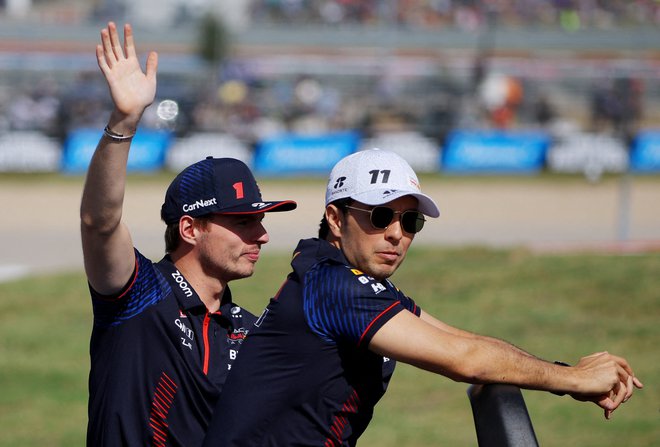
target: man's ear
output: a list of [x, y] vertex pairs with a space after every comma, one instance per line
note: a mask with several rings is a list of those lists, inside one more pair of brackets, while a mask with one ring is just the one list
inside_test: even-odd
[[336, 205], [331, 204], [326, 207], [325, 216], [328, 224], [330, 232], [336, 239], [341, 239], [341, 231], [343, 223], [342, 216], [343, 218], [343, 213]]
[[194, 223], [194, 218], [185, 215], [180, 218], [179, 225], [179, 234], [182, 241], [195, 246], [196, 242], [198, 233], [198, 227]]

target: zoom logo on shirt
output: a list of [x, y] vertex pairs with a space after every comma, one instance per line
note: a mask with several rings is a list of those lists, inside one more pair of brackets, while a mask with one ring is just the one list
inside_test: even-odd
[[192, 297], [193, 293], [188, 284], [178, 270], [174, 271], [171, 275], [180, 288], [187, 297]]

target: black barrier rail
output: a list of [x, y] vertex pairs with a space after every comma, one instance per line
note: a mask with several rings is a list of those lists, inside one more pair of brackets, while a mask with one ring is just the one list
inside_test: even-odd
[[473, 385], [468, 388], [468, 395], [472, 409], [479, 447], [538, 447], [538, 442], [520, 389], [512, 385], [493, 384], [489, 385]]

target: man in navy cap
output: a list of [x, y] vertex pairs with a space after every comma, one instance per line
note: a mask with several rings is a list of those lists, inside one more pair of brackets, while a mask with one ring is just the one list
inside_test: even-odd
[[156, 88], [157, 54], [150, 52], [144, 73], [137, 58], [130, 25], [124, 27], [124, 43], [122, 47], [114, 22], [101, 31], [101, 42], [96, 51], [99, 66], [106, 79], [115, 106], [89, 167], [81, 203], [81, 228], [84, 263], [92, 298], [94, 321], [90, 345], [91, 363], [89, 394], [87, 444], [91, 446], [124, 445], [200, 445], [208, 426], [213, 409], [240, 345], [257, 318], [233, 302], [228, 282], [252, 275], [261, 247], [270, 240], [262, 222], [265, 212], [293, 210], [297, 204], [292, 201], [264, 201], [250, 169], [237, 159], [208, 157], [188, 167], [177, 176], [167, 190], [161, 212], [166, 228], [166, 256], [155, 264], [134, 248], [128, 228], [121, 220], [127, 162], [131, 141], [145, 108], [154, 101]]

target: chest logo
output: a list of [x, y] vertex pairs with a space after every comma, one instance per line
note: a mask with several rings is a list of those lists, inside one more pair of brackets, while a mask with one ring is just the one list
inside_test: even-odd
[[182, 345], [186, 347], [192, 351], [192, 342], [194, 339], [194, 332], [179, 319], [175, 319], [175, 324], [183, 334], [181, 338]]

